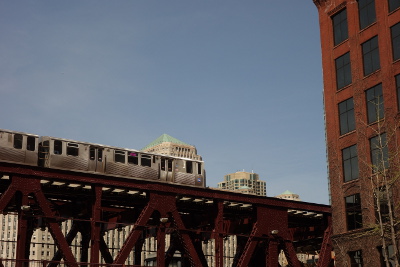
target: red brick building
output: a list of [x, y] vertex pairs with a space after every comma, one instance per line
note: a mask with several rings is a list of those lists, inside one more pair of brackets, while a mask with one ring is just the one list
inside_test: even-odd
[[[382, 184], [374, 182], [383, 169], [389, 178], [399, 173], [398, 168], [399, 159], [397, 155], [400, 137], [400, 22], [400, 0], [313, 0], [319, 11], [324, 87], [324, 98], [326, 122], [326, 133], [330, 188], [333, 217], [333, 242], [337, 262], [336, 266], [386, 266], [382, 260], [382, 238], [377, 234], [373, 234], [372, 228], [377, 222], [375, 193], [382, 189]], [[395, 201], [393, 205], [394, 213], [400, 215], [395, 208], [399, 205], [400, 187], [394, 186], [389, 192]], [[390, 255], [394, 254], [390, 237], [385, 241]]]

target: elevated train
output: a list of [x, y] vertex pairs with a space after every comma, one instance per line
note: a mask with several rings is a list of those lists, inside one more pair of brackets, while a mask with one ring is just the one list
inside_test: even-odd
[[88, 172], [121, 177], [132, 179], [137, 179], [159, 181], [202, 187], [206, 186], [204, 165], [203, 161], [196, 160], [143, 152], [132, 149], [121, 148], [97, 144], [39, 135], [0, 129], [0, 161], [17, 163], [48, 168], [60, 169], [83, 172]]

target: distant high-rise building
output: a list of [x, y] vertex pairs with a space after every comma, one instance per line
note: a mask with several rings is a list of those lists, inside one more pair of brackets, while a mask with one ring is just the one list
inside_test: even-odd
[[276, 197], [277, 198], [289, 200], [301, 201], [298, 194], [296, 194], [288, 190], [286, 190], [286, 191], [274, 197]]
[[238, 172], [225, 175], [223, 182], [218, 183], [218, 188], [221, 189], [241, 192], [244, 193], [253, 194], [262, 196], [266, 196], [266, 182], [259, 179], [259, 175], [255, 173], [242, 171], [243, 172]]
[[142, 151], [166, 155], [179, 157], [188, 158], [196, 160], [202, 160], [202, 158], [199, 154], [198, 156], [196, 147], [183, 142], [167, 134], [163, 134], [155, 140], [143, 148], [142, 147]]

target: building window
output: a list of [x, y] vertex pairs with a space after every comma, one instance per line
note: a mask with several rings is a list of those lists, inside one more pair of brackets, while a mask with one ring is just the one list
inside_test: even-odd
[[400, 112], [400, 74], [396, 76], [395, 77], [397, 92], [397, 97], [398, 105], [398, 109]]
[[[395, 266], [395, 261], [393, 245], [390, 245], [386, 247], [386, 252], [388, 257], [389, 265], [390, 267]], [[380, 246], [378, 248], [380, 254], [380, 258], [381, 266], [386, 266], [385, 260], [384, 257], [383, 248], [384, 247]]]
[[[386, 190], [386, 186], [383, 186], [376, 188], [374, 194], [375, 201], [374, 205], [377, 223], [380, 223], [380, 218], [384, 224], [385, 223], [389, 222], [390, 218], [389, 217], [389, 198], [393, 199], [392, 198], [392, 193], [390, 189], [388, 189], [388, 193]], [[393, 207], [391, 204], [391, 208], [393, 209]]]
[[367, 112], [368, 119], [368, 123], [372, 123], [384, 118], [384, 102], [382, 90], [382, 84], [379, 84], [367, 90], [366, 90]]
[[358, 251], [352, 251], [348, 252], [348, 253], [350, 260], [350, 266], [353, 267], [362, 267], [363, 265], [362, 254], [361, 250], [356, 250]]
[[396, 60], [400, 58], [400, 23], [398, 23], [391, 27], [392, 48], [393, 50], [393, 59]]
[[351, 69], [350, 57], [350, 53], [348, 52], [335, 60], [336, 72], [337, 88], [338, 90], [348, 85], [352, 82]]
[[357, 146], [353, 145], [342, 150], [343, 170], [344, 182], [347, 182], [353, 180], [358, 179], [359, 170], [358, 169], [358, 163]]
[[361, 205], [360, 194], [356, 194], [345, 197], [346, 209], [347, 224], [347, 228], [348, 230], [352, 230], [357, 229], [362, 227], [362, 214]]
[[389, 0], [389, 12], [391, 12], [400, 7], [400, 0]]
[[342, 135], [351, 131], [355, 130], [354, 104], [353, 99], [353, 98], [351, 98], [339, 103], [339, 109], [340, 129], [340, 134]]
[[376, 36], [362, 44], [363, 62], [364, 70], [364, 74], [365, 76], [379, 69], [380, 69], [380, 60], [379, 55], [378, 40], [378, 36]]
[[384, 133], [370, 139], [371, 160], [373, 171], [376, 172], [387, 168], [389, 165], [388, 150], [386, 137], [386, 133]]
[[360, 29], [363, 29], [370, 25], [376, 21], [375, 4], [375, 0], [358, 0], [359, 17], [360, 23]]
[[344, 9], [332, 17], [333, 28], [334, 36], [334, 44], [337, 45], [347, 39], [348, 39], [348, 28], [347, 17], [347, 13], [346, 9]]

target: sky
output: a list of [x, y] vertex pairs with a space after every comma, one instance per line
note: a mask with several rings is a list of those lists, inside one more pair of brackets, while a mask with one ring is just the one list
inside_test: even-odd
[[287, 190], [300, 195], [303, 201], [324, 204], [329, 204], [322, 90], [323, 90], [318, 12], [312, 0], [239, 0], [220, 1], [208, 0], [141, 0], [108, 0], [28, 1], [0, 1], [0, 128], [126, 148], [140, 149], [165, 133], [194, 146], [205, 162], [208, 186], [216, 187], [226, 174], [242, 171], [253, 171], [267, 182], [267, 196], [275, 196]]

